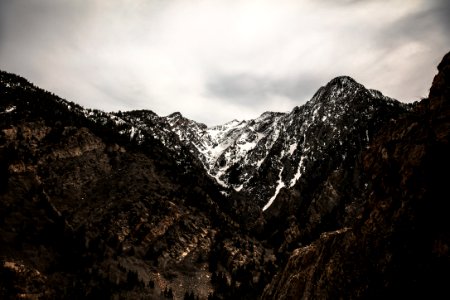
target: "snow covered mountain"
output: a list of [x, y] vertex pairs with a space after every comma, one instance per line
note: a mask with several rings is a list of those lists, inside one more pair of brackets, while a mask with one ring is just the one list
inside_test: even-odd
[[[132, 137], [136, 136], [136, 131], [149, 133], [169, 148], [179, 151], [182, 147], [186, 147], [203, 165], [206, 170], [224, 188], [231, 188], [238, 192], [249, 194], [263, 210], [267, 209], [275, 199], [282, 188], [292, 188], [302, 176], [313, 171], [317, 162], [327, 157], [338, 168], [344, 161], [354, 159], [353, 155], [366, 146], [380, 125], [388, 120], [390, 116], [407, 109], [406, 105], [384, 96], [380, 92], [367, 89], [349, 77], [338, 77], [319, 89], [310, 101], [288, 113], [266, 112], [256, 119], [243, 121], [234, 120], [222, 125], [210, 127], [185, 118], [178, 112], [165, 117], [160, 117], [149, 111], [139, 111], [117, 114], [113, 117], [121, 118], [132, 125], [131, 129], [123, 131]], [[141, 138], [147, 134], [139, 133], [137, 138]]]
[[334, 170], [342, 168], [346, 161], [354, 160], [356, 155], [367, 145], [382, 124], [403, 111], [408, 110], [408, 106], [383, 95], [378, 91], [367, 89], [350, 77], [342, 76], [334, 79], [317, 91], [311, 100], [287, 113], [273, 112], [266, 112], [256, 119], [240, 121], [234, 120], [222, 125], [210, 127], [186, 118], [178, 112], [165, 116], [160, 116], [148, 110], [108, 113], [96, 110], [85, 109], [73, 104], [69, 105], [72, 111], [102, 125], [108, 124], [114, 127], [123, 138], [141, 144], [158, 140], [169, 150], [176, 159], [177, 164], [187, 171], [196, 160], [221, 187], [225, 194], [238, 192], [246, 196], [264, 210], [272, 204], [281, 190], [293, 188], [303, 176], [313, 176], [321, 161], [326, 160], [329, 167]]

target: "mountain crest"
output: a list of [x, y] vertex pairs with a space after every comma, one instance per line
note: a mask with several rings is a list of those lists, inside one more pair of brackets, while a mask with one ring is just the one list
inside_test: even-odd
[[355, 85], [355, 84], [359, 85], [359, 84], [356, 80], [349, 76], [343, 75], [344, 76], [340, 76], [336, 77], [329, 82], [326, 86], [341, 85]]
[[178, 118], [176, 119], [180, 118], [183, 118], [182, 114], [179, 112], [176, 112], [172, 113], [165, 118], [172, 118], [170, 119], [174, 118]]

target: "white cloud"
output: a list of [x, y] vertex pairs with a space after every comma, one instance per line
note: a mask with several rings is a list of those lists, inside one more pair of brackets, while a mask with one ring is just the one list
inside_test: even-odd
[[[171, 1], [107, 1], [95, 0], [87, 3], [45, 0], [33, 3], [23, 0], [17, 0], [1, 7], [0, 67], [24, 76], [41, 86], [85, 106], [113, 110], [148, 108], [163, 116], [177, 110], [193, 119], [214, 125], [235, 118], [252, 118], [267, 110], [285, 111], [308, 100], [317, 88], [338, 75], [349, 75], [369, 87], [380, 89], [383, 93], [401, 100], [415, 100], [427, 93], [437, 62], [450, 46], [444, 23], [433, 15], [431, 1], [415, 0], [407, 1], [343, 1], [279, 0], [207, 1], [203, 0]], [[211, 89], [211, 81], [216, 88], [224, 77], [228, 79], [220, 89]], [[295, 79], [304, 91], [295, 90]], [[420, 26], [415, 30], [408, 30], [408, 26]], [[242, 89], [247, 87], [250, 91], [243, 93]]]

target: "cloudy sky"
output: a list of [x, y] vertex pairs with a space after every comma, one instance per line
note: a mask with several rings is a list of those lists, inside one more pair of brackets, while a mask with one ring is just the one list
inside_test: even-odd
[[450, 47], [450, 1], [442, 0], [188, 0], [0, 0], [0, 69], [21, 75], [41, 87], [89, 108], [97, 108], [109, 111], [139, 109], [149, 109], [163, 116], [178, 111], [192, 119], [213, 125], [235, 119], [247, 119], [256, 117], [267, 110], [286, 111], [309, 100], [317, 89], [336, 76], [348, 75], [369, 88], [377, 89], [387, 95], [409, 103], [427, 95], [437, 64]]

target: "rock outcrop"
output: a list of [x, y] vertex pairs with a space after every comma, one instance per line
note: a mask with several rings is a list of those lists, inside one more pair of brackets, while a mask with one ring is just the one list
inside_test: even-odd
[[235, 228], [227, 215], [221, 213], [216, 202], [223, 200], [218, 188], [194, 159], [181, 166], [176, 161], [182, 154], [187, 161], [188, 153], [173, 154], [159, 142], [149, 137], [140, 144], [123, 138], [111, 124], [94, 121], [85, 116], [83, 109], [45, 92], [10, 74], [2, 73], [0, 87], [2, 96], [0, 132], [0, 299], [30, 298], [34, 299], [97, 298], [121, 297], [126, 298], [172, 296], [179, 299], [188, 291], [205, 298], [212, 292], [208, 259], [218, 227]]
[[294, 251], [285, 267], [265, 289], [262, 299], [373, 299], [396, 298], [426, 298], [439, 299], [449, 294], [450, 266], [450, 231], [448, 190], [450, 163], [450, 54], [446, 54], [438, 68], [439, 72], [434, 79], [428, 99], [424, 99], [409, 113], [401, 118], [386, 125], [363, 153], [364, 170], [370, 178], [366, 202], [354, 225], [350, 227], [323, 234], [311, 244]]

